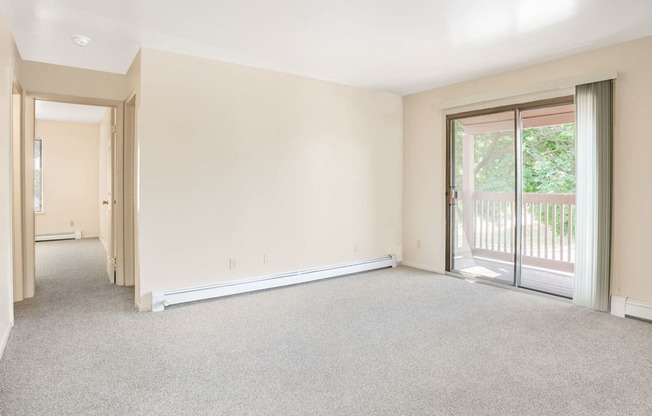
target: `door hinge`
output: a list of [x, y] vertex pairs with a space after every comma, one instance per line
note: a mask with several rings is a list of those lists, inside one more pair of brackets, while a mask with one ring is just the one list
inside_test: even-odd
[[111, 128], [111, 132], [112, 134], [116, 134], [117, 132], [117, 127], [116, 125], [112, 125]]
[[109, 257], [108, 259], [111, 264], [115, 267], [116, 265], [116, 257]]

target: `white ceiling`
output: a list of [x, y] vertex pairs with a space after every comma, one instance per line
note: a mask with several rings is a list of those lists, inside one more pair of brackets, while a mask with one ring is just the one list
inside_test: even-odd
[[[76, 0], [0, 0], [23, 59], [125, 74], [140, 45], [155, 48], [298, 74], [402, 94], [411, 93], [624, 41], [652, 35], [652, 0], [309, 0], [122, 0], [100, 1]], [[92, 42], [85, 49], [73, 45], [69, 37], [77, 34], [89, 36]]]
[[100, 122], [107, 111], [106, 107], [73, 104], [36, 100], [35, 103], [35, 118], [38, 120], [45, 120], [64, 121], [91, 124], [96, 124]]

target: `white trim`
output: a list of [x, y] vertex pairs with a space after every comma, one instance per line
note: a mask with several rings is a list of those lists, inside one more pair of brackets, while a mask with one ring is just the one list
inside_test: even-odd
[[35, 236], [35, 241], [43, 241], [64, 240], [74, 239], [76, 240], [81, 239], [81, 231], [75, 231], [73, 232], [64, 233], [44, 234]]
[[624, 297], [619, 295], [611, 295], [611, 314], [616, 316], [623, 317], [629, 316], [652, 321], [652, 303]]
[[617, 78], [618, 74], [617, 70], [612, 69], [598, 71], [593, 73], [585, 74], [518, 87], [476, 95], [477, 96], [466, 97], [443, 101], [436, 106], [439, 110], [447, 110], [480, 103], [504, 99], [516, 96], [520, 96], [539, 93], [548, 91], [572, 88], [578, 85], [608, 80]]
[[444, 271], [438, 270], [432, 267], [409, 261], [402, 261], [402, 265], [405, 266], [417, 269], [436, 273], [444, 275]]
[[626, 297], [618, 295], [611, 295], [611, 301], [610, 314], [620, 317], [625, 317], [626, 305]]
[[5, 332], [0, 339], [0, 360], [2, 359], [10, 334], [13, 324], [8, 326], [6, 332]]
[[165, 307], [171, 305], [244, 293], [297, 284], [383, 268], [396, 267], [396, 258], [393, 254], [382, 258], [310, 269], [299, 270], [292, 272], [224, 282], [212, 285], [193, 287], [168, 291], [152, 293], [152, 311], [158, 312], [163, 311]]

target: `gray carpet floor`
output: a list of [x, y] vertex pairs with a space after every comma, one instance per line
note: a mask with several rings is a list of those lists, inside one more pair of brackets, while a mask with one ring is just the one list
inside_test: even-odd
[[133, 307], [133, 289], [109, 285], [104, 273], [104, 254], [98, 240], [37, 243], [38, 272], [37, 296], [16, 305], [16, 323], [0, 366], [0, 415], [500, 415], [652, 415], [652, 324], [578, 308], [566, 301], [479, 284], [402, 267], [256, 293], [171, 307], [162, 313], [138, 313]]

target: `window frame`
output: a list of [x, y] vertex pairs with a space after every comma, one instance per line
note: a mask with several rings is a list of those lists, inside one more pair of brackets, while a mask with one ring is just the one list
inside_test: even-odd
[[[43, 196], [43, 139], [39, 137], [40, 138], [35, 138], [34, 147], [34, 212], [38, 214], [44, 212]], [[38, 177], [39, 183], [37, 188], [37, 174], [36, 176], [37, 169], [39, 173]], [[38, 198], [39, 205], [37, 207], [36, 202]], [[37, 156], [37, 148], [38, 150], [38, 159]], [[38, 195], [36, 194], [38, 189]], [[37, 164], [37, 159], [38, 161], [38, 167]]]

